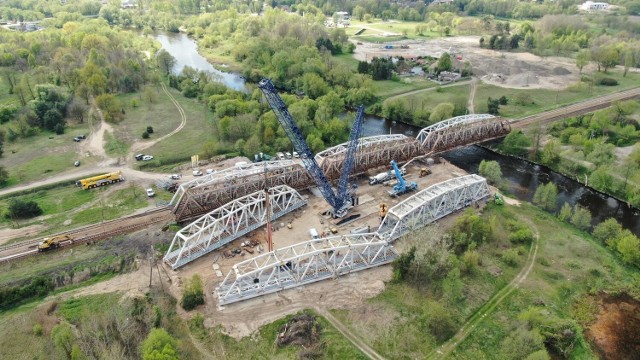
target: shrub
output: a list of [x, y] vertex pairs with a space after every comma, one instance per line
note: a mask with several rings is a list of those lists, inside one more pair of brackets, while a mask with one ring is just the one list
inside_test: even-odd
[[502, 105], [507, 105], [508, 103], [508, 98], [504, 95], [499, 98], [499, 104]]
[[147, 139], [151, 136], [150, 135], [149, 133], [145, 131], [145, 132], [142, 133], [142, 137], [143, 139]]
[[591, 214], [589, 210], [577, 204], [574, 208], [573, 214], [571, 218], [571, 223], [579, 229], [582, 230], [586, 230], [590, 227], [591, 223], [591, 218], [592, 218]]
[[506, 249], [502, 254], [502, 259], [507, 265], [512, 266], [517, 266], [518, 256], [519, 258], [518, 253], [516, 249]]
[[61, 135], [64, 134], [65, 128], [64, 130], [64, 125], [60, 123], [59, 123], [54, 126], [54, 131], [57, 135]]
[[609, 86], [614, 86], [618, 85], [618, 81], [616, 79], [612, 78], [605, 77], [598, 80], [598, 85]]
[[41, 215], [43, 212], [37, 203], [33, 201], [25, 201], [18, 199], [11, 199], [9, 203], [9, 209], [7, 216], [10, 218], [29, 218]]
[[534, 236], [531, 230], [529, 229], [521, 229], [514, 232], [509, 235], [509, 240], [513, 243], [520, 243], [527, 244], [532, 242], [534, 238]]
[[198, 275], [194, 275], [191, 280], [186, 283], [184, 292], [183, 293], [181, 306], [188, 311], [193, 309], [199, 305], [201, 305], [205, 303], [202, 283], [200, 278]]
[[43, 330], [42, 325], [38, 324], [35, 324], [33, 327], [33, 334], [36, 336], [42, 336], [43, 332]]
[[150, 134], [154, 133], [153, 127], [149, 126], [146, 128], [146, 132]]
[[179, 359], [176, 353], [177, 341], [163, 329], [153, 328], [142, 344], [141, 348], [142, 358], [144, 360], [159, 359], [170, 360]]

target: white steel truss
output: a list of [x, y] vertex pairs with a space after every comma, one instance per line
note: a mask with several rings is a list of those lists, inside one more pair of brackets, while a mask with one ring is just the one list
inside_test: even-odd
[[490, 195], [490, 191], [485, 179], [474, 174], [451, 179], [431, 186], [415, 194], [391, 208], [379, 227], [378, 232], [385, 239], [392, 241], [411, 231], [424, 226], [453, 212], [461, 209]]
[[333, 278], [353, 272], [388, 263], [398, 257], [398, 253], [390, 244], [375, 233], [337, 236], [308, 241], [267, 253], [235, 264], [224, 280], [215, 290], [219, 305], [223, 305], [326, 279]]
[[[392, 134], [388, 135], [381, 135], [366, 137], [359, 138], [358, 149], [363, 148], [369, 147], [377, 145], [381, 143], [386, 143], [399, 141], [403, 140], [407, 138], [407, 136], [400, 134]], [[345, 153], [349, 143], [346, 142], [327, 149], [316, 154], [315, 158], [318, 163], [321, 163], [323, 159], [327, 157]]]
[[[165, 262], [175, 269], [228, 243], [266, 224], [266, 192], [261, 190], [232, 201], [219, 208], [212, 211], [177, 232], [164, 258]], [[308, 203], [297, 191], [286, 185], [269, 188], [269, 197], [271, 221]]]

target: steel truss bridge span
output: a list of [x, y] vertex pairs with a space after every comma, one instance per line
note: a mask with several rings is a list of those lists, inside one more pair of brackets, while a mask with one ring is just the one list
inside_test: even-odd
[[[371, 169], [388, 165], [392, 159], [399, 163], [403, 163], [420, 156], [426, 156], [507, 135], [510, 129], [508, 120], [486, 114], [472, 114], [449, 119], [422, 129], [416, 139], [402, 135], [383, 135], [361, 138], [358, 145], [353, 174], [362, 174]], [[232, 200], [262, 189], [286, 184], [296, 190], [300, 190], [315, 186], [315, 182], [299, 161], [283, 160], [249, 164], [239, 167], [233, 167], [200, 178], [181, 185], [171, 201], [177, 221], [181, 222], [193, 219]], [[333, 147], [319, 153], [314, 158], [328, 179], [332, 181], [339, 179], [342, 171], [347, 147], [347, 142]]]
[[[225, 245], [230, 242], [266, 224], [267, 215], [266, 210], [267, 193], [262, 190], [233, 201], [201, 217], [194, 222], [177, 232], [163, 260], [175, 270], [189, 262]], [[274, 220], [290, 212], [307, 204], [307, 202], [297, 191], [286, 185], [269, 188], [268, 198], [270, 207], [271, 220]]]
[[418, 135], [417, 139], [426, 155], [434, 154], [454, 149], [460, 147], [505, 136], [509, 133], [511, 129], [509, 120], [497, 117], [487, 114], [470, 114], [456, 117], [440, 122], [422, 129]]
[[308, 241], [260, 255], [236, 264], [215, 291], [220, 306], [326, 279], [335, 278], [342, 275], [380, 265], [389, 263], [398, 257], [398, 253], [390, 244], [375, 233], [338, 236]]
[[415, 230], [482, 199], [490, 195], [490, 191], [485, 179], [477, 175], [467, 175], [435, 184], [415, 194], [389, 209], [378, 230], [380, 236], [390, 241], [394, 240], [411, 231]]
[[233, 200], [263, 189], [285, 185], [299, 190], [311, 187], [314, 183], [302, 165], [291, 160], [281, 160], [248, 164], [240, 167], [233, 167], [181, 184], [171, 201], [174, 206], [173, 211], [178, 222], [186, 221], [202, 215]]

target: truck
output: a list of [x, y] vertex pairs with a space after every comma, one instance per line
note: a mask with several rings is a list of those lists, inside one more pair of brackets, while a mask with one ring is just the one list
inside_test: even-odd
[[113, 172], [101, 175], [91, 177], [83, 179], [76, 181], [76, 185], [84, 189], [89, 189], [103, 186], [114, 183], [121, 182], [125, 180], [123, 176], [121, 171]]
[[[369, 177], [369, 183], [370, 185], [381, 184], [389, 180], [393, 179], [395, 175], [393, 170], [388, 170], [390, 171], [383, 172], [378, 174], [374, 176]], [[406, 171], [404, 168], [400, 170], [402, 175], [405, 175]]]
[[393, 189], [388, 192], [391, 197], [396, 197], [403, 194], [408, 192], [417, 190], [418, 186], [416, 182], [411, 182], [409, 183], [405, 181], [402, 174], [395, 161], [392, 159], [391, 164], [393, 168], [398, 182], [393, 188]]
[[56, 235], [58, 236], [48, 237], [43, 239], [38, 245], [38, 252], [42, 252], [59, 248], [62, 242], [72, 242], [73, 238], [68, 235]]
[[280, 152], [277, 152], [276, 155], [277, 159], [280, 160], [285, 160], [285, 156], [284, 153]]

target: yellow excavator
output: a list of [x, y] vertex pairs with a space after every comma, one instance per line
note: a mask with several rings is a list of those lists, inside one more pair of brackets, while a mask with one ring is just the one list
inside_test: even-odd
[[67, 241], [72, 242], [73, 238], [68, 235], [57, 235], [57, 236], [45, 238], [38, 245], [38, 252], [42, 252], [55, 249], [60, 247], [60, 244]]
[[430, 169], [425, 167], [421, 168], [420, 171], [419, 178], [424, 177], [431, 174], [432, 173]]

